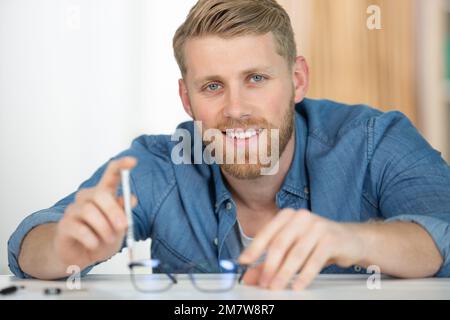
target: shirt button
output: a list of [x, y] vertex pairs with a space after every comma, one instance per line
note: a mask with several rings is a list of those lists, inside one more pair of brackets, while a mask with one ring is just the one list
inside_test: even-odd
[[218, 245], [218, 238], [214, 238], [214, 243], [217, 247]]
[[232, 209], [232, 205], [231, 202], [227, 202], [226, 205], [226, 210], [230, 211]]
[[356, 264], [353, 268], [355, 272], [361, 272], [362, 269], [361, 266], [357, 265]]
[[308, 187], [304, 187], [304, 192], [305, 194], [309, 194], [309, 188]]

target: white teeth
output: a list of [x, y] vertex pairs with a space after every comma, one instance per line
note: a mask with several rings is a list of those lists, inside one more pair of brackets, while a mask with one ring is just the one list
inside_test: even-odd
[[253, 129], [249, 129], [245, 131], [239, 130], [233, 130], [228, 129], [226, 132], [227, 137], [231, 138], [232, 139], [243, 139], [250, 138], [256, 135], [262, 131], [262, 129], [256, 129], [258, 130]]
[[234, 132], [227, 130], [226, 133], [227, 137], [233, 139], [234, 139]]

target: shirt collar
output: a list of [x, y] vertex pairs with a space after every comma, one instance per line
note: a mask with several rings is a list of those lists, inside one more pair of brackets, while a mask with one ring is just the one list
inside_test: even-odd
[[[277, 194], [277, 198], [284, 193], [286, 193], [305, 199], [309, 200], [309, 188], [305, 161], [307, 138], [307, 125], [305, 120], [301, 114], [297, 110], [301, 105], [301, 103], [296, 105], [295, 120], [295, 147], [293, 160], [281, 188]], [[216, 197], [215, 202], [215, 212], [217, 213], [222, 204], [232, 198], [230, 193], [224, 182], [220, 167], [216, 164], [212, 164], [212, 172], [215, 188], [215, 193]]]

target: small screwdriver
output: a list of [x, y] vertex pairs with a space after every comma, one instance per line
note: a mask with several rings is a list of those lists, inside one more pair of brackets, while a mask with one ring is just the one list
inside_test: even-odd
[[13, 285], [13, 286], [6, 287], [0, 290], [0, 294], [2, 295], [6, 295], [14, 293], [20, 289], [24, 289], [24, 286], [17, 286]]

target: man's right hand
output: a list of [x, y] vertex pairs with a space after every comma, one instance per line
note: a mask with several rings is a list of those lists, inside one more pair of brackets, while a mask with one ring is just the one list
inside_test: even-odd
[[[116, 197], [116, 190], [121, 180], [120, 170], [125, 169], [132, 169], [137, 163], [136, 158], [127, 157], [111, 161], [108, 165], [99, 183], [94, 187], [80, 190], [76, 195], [75, 201], [66, 208], [64, 215], [57, 225], [53, 244], [56, 255], [63, 265], [76, 265], [83, 269], [90, 265], [107, 259], [119, 251], [123, 242], [128, 224], [126, 215], [123, 208], [123, 198]], [[132, 206], [137, 205], [137, 199], [132, 195]]]

